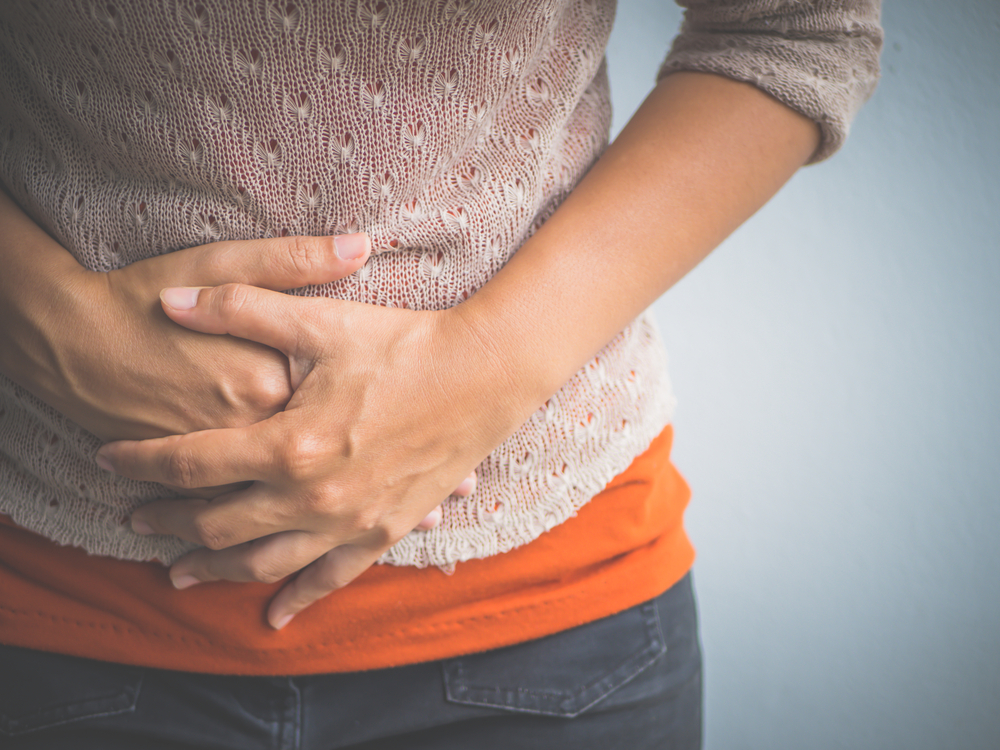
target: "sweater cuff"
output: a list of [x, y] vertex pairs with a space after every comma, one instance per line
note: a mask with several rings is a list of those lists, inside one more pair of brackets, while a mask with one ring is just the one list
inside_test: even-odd
[[[821, 133], [820, 144], [808, 163], [819, 162], [833, 154], [845, 141], [853, 117], [875, 89], [879, 75], [878, 56], [883, 42], [877, 3], [860, 1], [800, 3], [769, 14], [763, 11], [783, 5], [775, 0], [761, 0], [746, 4], [690, 2], [682, 28], [656, 78], [678, 71], [709, 72], [755, 85], [789, 107], [818, 123]], [[748, 5], [756, 8], [758, 12], [745, 11]]]

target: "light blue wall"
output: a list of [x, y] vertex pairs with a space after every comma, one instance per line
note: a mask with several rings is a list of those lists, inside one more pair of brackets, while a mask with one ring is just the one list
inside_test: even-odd
[[[998, 750], [1000, 744], [1000, 196], [1000, 1], [887, 0], [883, 19], [887, 34], [881, 87], [857, 119], [846, 147], [830, 161], [800, 172], [779, 196], [657, 304], [678, 397], [675, 460], [695, 490], [687, 524], [700, 554], [695, 568], [706, 653], [706, 750], [921, 749]], [[681, 15], [670, 3], [622, 0], [609, 54], [618, 128], [642, 99]]]

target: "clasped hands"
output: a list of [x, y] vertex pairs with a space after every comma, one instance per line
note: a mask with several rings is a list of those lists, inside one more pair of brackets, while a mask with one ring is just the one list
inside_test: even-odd
[[[108, 442], [96, 457], [102, 468], [134, 479], [158, 482], [177, 488], [188, 497], [150, 502], [132, 513], [132, 529], [141, 534], [170, 534], [203, 546], [175, 562], [169, 574], [177, 589], [213, 580], [276, 582], [300, 570], [271, 601], [266, 619], [280, 629], [305, 607], [356, 578], [410, 530], [436, 525], [437, 506], [451, 494], [470, 494], [474, 487], [474, 467], [519, 424], [508, 391], [490, 382], [491, 351], [480, 343], [459, 309], [418, 312], [317, 297], [298, 297], [247, 284], [229, 283], [218, 286], [166, 288], [159, 293], [162, 309], [174, 323], [201, 334], [226, 335], [264, 345], [286, 356], [291, 395], [283, 409], [252, 423], [142, 440]], [[298, 237], [290, 247], [296, 286], [333, 280], [358, 269], [369, 255], [367, 236], [354, 234], [336, 241]], [[276, 278], [277, 289], [290, 286]]]

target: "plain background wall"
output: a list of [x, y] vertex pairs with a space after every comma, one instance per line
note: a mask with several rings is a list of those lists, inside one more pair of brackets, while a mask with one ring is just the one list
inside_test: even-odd
[[[706, 654], [706, 750], [821, 749], [996, 750], [1000, 744], [1000, 146], [1000, 1], [886, 0], [882, 13], [886, 34], [881, 86], [856, 120], [847, 145], [831, 161], [801, 171], [772, 202], [657, 304], [678, 397], [675, 460], [695, 490], [687, 524], [700, 554], [695, 569]], [[618, 129], [640, 103], [681, 19], [681, 11], [666, 1], [621, 0], [609, 57]]]

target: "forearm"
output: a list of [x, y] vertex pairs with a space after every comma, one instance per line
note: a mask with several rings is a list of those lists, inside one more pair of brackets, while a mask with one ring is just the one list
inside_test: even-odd
[[482, 353], [506, 373], [523, 408], [534, 408], [556, 390], [617, 333], [706, 256], [715, 247], [768, 200], [815, 151], [819, 136], [817, 125], [752, 86], [707, 74], [677, 73], [662, 80], [608, 150], [556, 212], [495, 277], [457, 310], [487, 344]]

